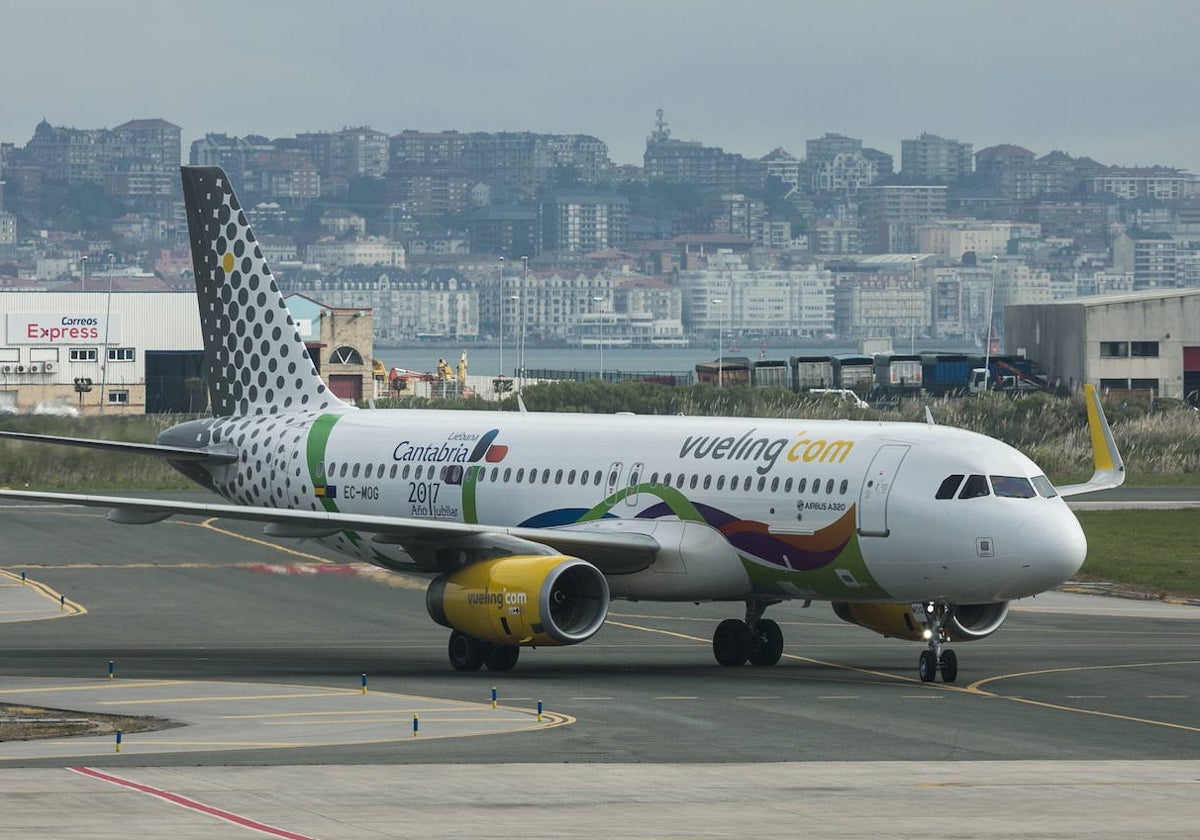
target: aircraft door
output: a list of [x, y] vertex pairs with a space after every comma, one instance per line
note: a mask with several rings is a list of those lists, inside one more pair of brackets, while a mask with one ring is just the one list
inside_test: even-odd
[[644, 466], [643, 462], [633, 463], [630, 470], [628, 482], [628, 491], [625, 501], [628, 506], [636, 506], [638, 502], [638, 489]]
[[860, 492], [858, 535], [864, 536], [887, 537], [890, 533], [887, 520], [887, 501], [897, 472], [910, 447], [905, 445], [888, 444], [881, 447], [876, 453], [870, 465]]
[[620, 478], [623, 466], [623, 462], [613, 462], [608, 469], [606, 480], [606, 491], [605, 498], [609, 498], [614, 495], [620, 483]]

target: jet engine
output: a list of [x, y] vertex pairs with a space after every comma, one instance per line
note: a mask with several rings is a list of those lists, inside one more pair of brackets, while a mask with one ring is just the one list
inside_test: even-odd
[[[869, 629], [884, 636], [919, 641], [924, 639], [925, 624], [921, 612], [914, 612], [914, 606], [906, 603], [860, 603], [834, 602], [832, 606], [836, 615], [843, 620]], [[971, 641], [985, 638], [998, 630], [1008, 614], [1009, 606], [1007, 601], [955, 606], [952, 616], [945, 624], [944, 631], [949, 642]]]
[[558, 646], [575, 644], [586, 640], [597, 632], [606, 618], [610, 598], [607, 580], [597, 568], [581, 559], [560, 555], [504, 556], [476, 563], [438, 577], [431, 582], [426, 597], [428, 613], [438, 623], [485, 642], [501, 645]]

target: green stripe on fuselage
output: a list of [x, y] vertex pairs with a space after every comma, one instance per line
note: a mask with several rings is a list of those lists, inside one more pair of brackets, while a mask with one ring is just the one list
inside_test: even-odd
[[[324, 470], [326, 449], [333, 427], [344, 415], [340, 414], [322, 414], [315, 420], [310, 428], [307, 439], [306, 456], [310, 479], [314, 488], [325, 488], [327, 481]], [[327, 512], [338, 512], [338, 508], [335, 500], [320, 496], [321, 504]]]

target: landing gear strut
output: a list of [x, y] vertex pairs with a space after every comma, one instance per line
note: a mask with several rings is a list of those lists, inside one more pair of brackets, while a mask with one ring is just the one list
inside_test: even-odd
[[714, 633], [712, 643], [714, 656], [719, 664], [727, 666], [739, 666], [748, 662], [757, 666], [768, 666], [776, 664], [781, 657], [784, 644], [782, 631], [776, 621], [762, 618], [766, 608], [780, 601], [746, 600], [746, 616], [744, 620], [727, 619], [719, 623]]
[[954, 606], [932, 601], [914, 605], [914, 611], [919, 611], [925, 625], [924, 635], [928, 642], [928, 648], [921, 652], [918, 663], [918, 674], [922, 682], [931, 682], [935, 680], [937, 673], [941, 673], [943, 682], [952, 683], [956, 681], [958, 668], [956, 654], [952, 649], [942, 647], [948, 640], [945, 633], [945, 625], [954, 615]]
[[519, 657], [520, 647], [513, 645], [502, 645], [485, 642], [456, 630], [451, 633], [448, 646], [449, 659], [454, 669], [461, 671], [475, 671], [484, 666], [491, 671], [508, 671], [515, 667]]

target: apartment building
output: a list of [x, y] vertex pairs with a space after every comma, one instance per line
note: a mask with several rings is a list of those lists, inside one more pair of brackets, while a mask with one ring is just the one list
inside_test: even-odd
[[901, 165], [900, 174], [907, 179], [939, 182], [949, 184], [974, 172], [972, 143], [966, 143], [924, 132], [918, 138], [901, 140]]

